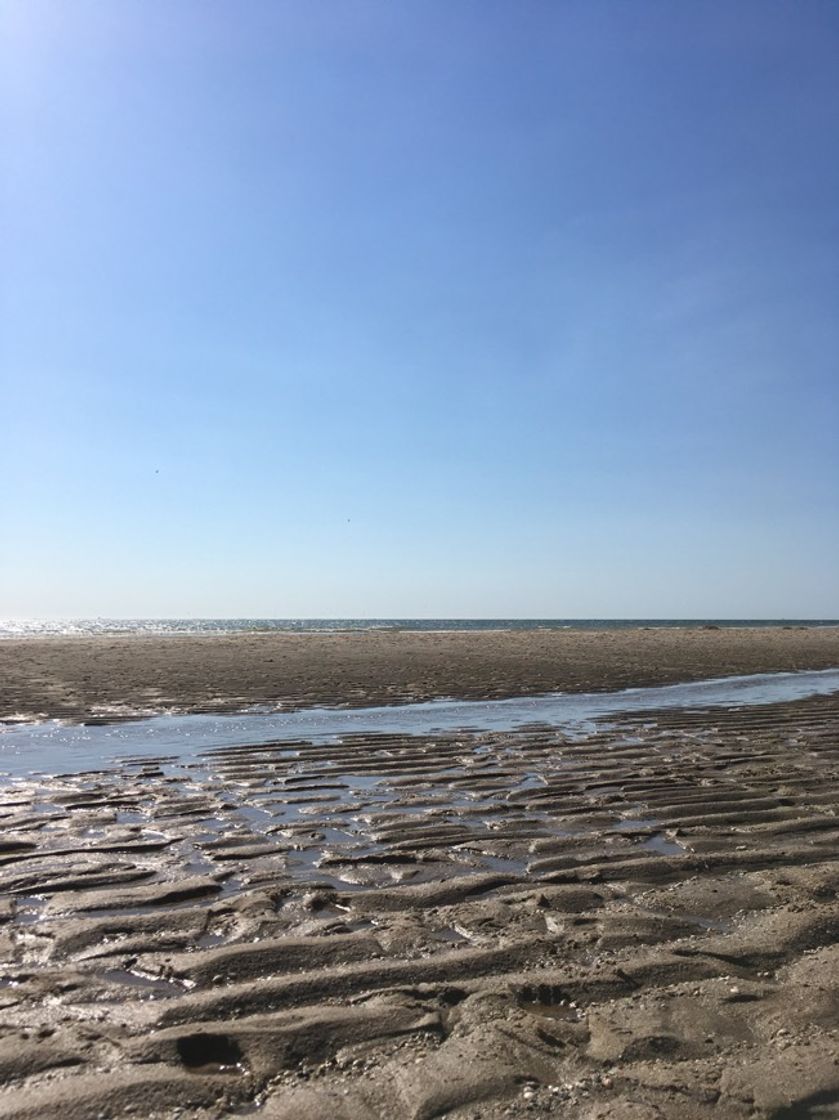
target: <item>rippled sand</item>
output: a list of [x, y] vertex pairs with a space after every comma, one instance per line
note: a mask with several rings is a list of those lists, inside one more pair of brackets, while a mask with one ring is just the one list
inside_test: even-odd
[[0, 1117], [115, 1116], [130, 1107], [143, 1116], [222, 1116], [258, 1102], [271, 1118], [556, 1115], [586, 1117], [813, 1117], [805, 1102], [839, 1103], [839, 1023], [838, 698], [821, 697], [795, 704], [729, 712], [640, 714], [620, 728], [571, 743], [549, 730], [414, 738], [355, 736], [332, 748], [299, 743], [216, 751], [201, 766], [129, 761], [95, 774], [19, 783], [3, 791], [2, 887], [5, 894]]
[[544, 728], [421, 736], [356, 734], [331, 745], [304, 741], [218, 749], [198, 762], [127, 758], [83, 775], [21, 779], [0, 788], [0, 1009], [0, 1118], [43, 1120], [124, 1116], [202, 1118], [255, 1115], [271, 1120], [498, 1120], [512, 1116], [552, 1116], [596, 1120], [822, 1120], [839, 1112], [839, 695], [739, 710], [638, 712], [581, 740]]

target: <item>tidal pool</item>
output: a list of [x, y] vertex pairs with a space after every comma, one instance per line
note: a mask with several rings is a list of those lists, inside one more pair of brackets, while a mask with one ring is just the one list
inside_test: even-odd
[[0, 773], [10, 777], [31, 774], [63, 774], [107, 766], [111, 760], [133, 756], [195, 759], [209, 748], [238, 745], [256, 745], [292, 739], [322, 742], [347, 734], [427, 734], [462, 730], [507, 731], [533, 724], [549, 725], [573, 736], [589, 733], [611, 717], [650, 710], [729, 708], [787, 702], [839, 691], [839, 668], [826, 670], [746, 675], [664, 686], [595, 693], [560, 693], [487, 701], [438, 700], [420, 703], [366, 708], [315, 708], [293, 711], [263, 709], [227, 714], [163, 715], [91, 726], [50, 721], [27, 724], [8, 724], [0, 730]]

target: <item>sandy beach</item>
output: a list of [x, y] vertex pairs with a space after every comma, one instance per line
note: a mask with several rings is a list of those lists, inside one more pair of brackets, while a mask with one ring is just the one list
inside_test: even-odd
[[3, 317], [0, 353], [3, 546], [0, 573], [0, 1120], [839, 1120], [839, 360], [837, 235], [839, 0], [477, 2], [473, 0], [1, 0]]
[[184, 711], [221, 711], [265, 703], [299, 707], [342, 704], [364, 706], [448, 697], [481, 699], [564, 691], [602, 691], [750, 673], [830, 668], [839, 665], [839, 628], [780, 628], [674, 629], [454, 632], [237, 633], [232, 635], [35, 638], [0, 641], [0, 719], [54, 717], [78, 720], [104, 712], [169, 710]]
[[[634, 713], [580, 739], [546, 728], [417, 736], [355, 734], [336, 744], [292, 742], [218, 749], [196, 762], [130, 757], [83, 774], [17, 780], [0, 786], [1, 1116], [4, 1120], [260, 1116], [270, 1120], [491, 1120], [528, 1115], [606, 1120], [823, 1120], [839, 1111], [839, 694], [752, 708]], [[839, 666], [837, 630], [315, 635], [10, 641], [0, 644], [3, 714], [41, 713], [81, 719], [108, 705], [222, 709], [256, 701], [371, 703], [447, 695], [482, 697], [561, 689], [604, 689], [739, 673]]]

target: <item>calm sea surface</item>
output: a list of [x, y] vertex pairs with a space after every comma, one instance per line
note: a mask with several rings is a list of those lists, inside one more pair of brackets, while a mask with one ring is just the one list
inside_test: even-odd
[[497, 630], [622, 629], [641, 627], [664, 628], [695, 628], [711, 626], [726, 628], [785, 626], [838, 626], [839, 620], [832, 619], [345, 619], [277, 619], [243, 618], [193, 619], [175, 618], [149, 619], [98, 619], [0, 620], [0, 638], [56, 636], [204, 634], [246, 632], [330, 632], [354, 630], [461, 631]]

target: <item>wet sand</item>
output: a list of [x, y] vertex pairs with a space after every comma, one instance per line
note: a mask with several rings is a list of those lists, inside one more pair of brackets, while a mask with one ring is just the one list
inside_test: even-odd
[[[821, 1120], [839, 1114], [839, 695], [745, 709], [634, 713], [581, 740], [544, 728], [417, 737], [357, 734], [331, 745], [294, 742], [218, 749], [194, 764], [146, 757], [63, 778], [25, 779], [0, 787], [0, 1008], [0, 1118], [30, 1120], [128, 1116], [198, 1118], [253, 1115], [272, 1120], [495, 1120], [526, 1115], [586, 1120]], [[791, 668], [771, 658], [801, 656], [810, 632], [779, 632], [768, 638], [761, 669]], [[670, 672], [663, 655], [650, 670], [642, 666], [639, 645], [634, 671]], [[722, 632], [699, 635], [697, 659]], [[510, 681], [503, 668], [483, 688]]]
[[836, 667], [839, 663], [839, 628], [808, 628], [562, 631], [274, 633], [194, 636], [12, 639], [0, 642], [0, 719], [43, 716], [82, 719], [93, 714], [141, 710], [224, 711], [252, 704], [281, 702], [291, 707], [344, 704], [363, 706], [448, 697], [478, 699], [538, 694], [555, 690], [596, 691], [688, 681], [735, 674]]

